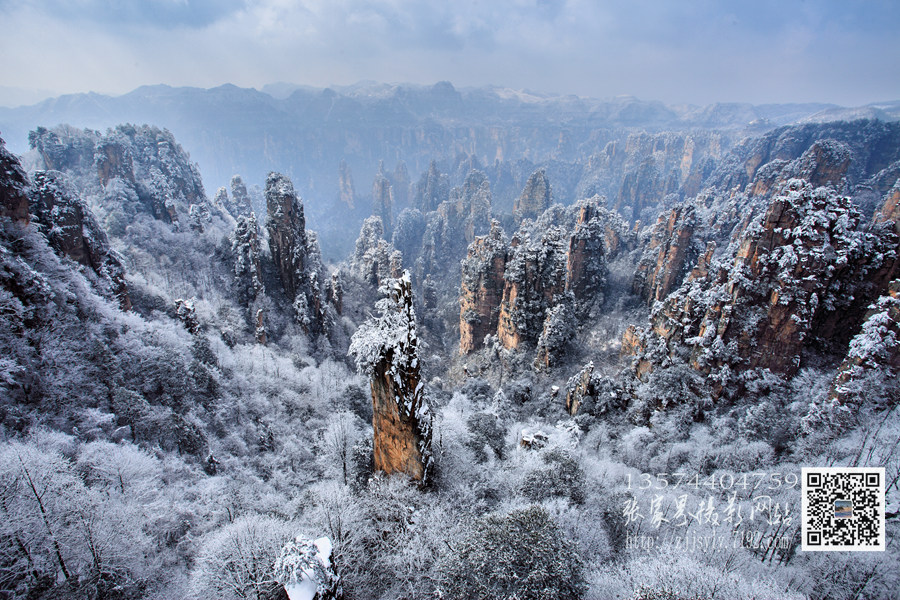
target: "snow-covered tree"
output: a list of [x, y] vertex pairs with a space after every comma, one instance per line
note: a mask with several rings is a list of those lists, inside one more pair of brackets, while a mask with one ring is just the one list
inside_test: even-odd
[[538, 506], [531, 506], [506, 513], [491, 514], [477, 521], [463, 541], [450, 550], [440, 565], [439, 595], [450, 598], [491, 598], [499, 600], [536, 600], [550, 598], [575, 600], [581, 598], [585, 589], [581, 561], [571, 543], [544, 509]]
[[399, 279], [391, 280], [385, 290], [389, 296], [375, 303], [379, 314], [363, 323], [352, 337], [349, 352], [355, 358], [358, 372], [370, 378], [375, 414], [373, 421], [375, 468], [389, 473], [400, 471], [420, 481], [426, 481], [431, 464], [431, 419], [424, 384], [421, 380], [421, 366], [418, 347], [419, 343], [410, 277], [407, 271]]

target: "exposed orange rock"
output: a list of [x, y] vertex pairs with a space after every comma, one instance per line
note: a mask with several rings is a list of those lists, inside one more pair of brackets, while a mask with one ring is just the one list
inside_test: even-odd
[[632, 291], [643, 298], [651, 305], [655, 302], [663, 299], [676, 287], [681, 284], [692, 257], [692, 238], [696, 224], [693, 205], [680, 204], [667, 214], [661, 214], [655, 224], [650, 242], [639, 263], [632, 286]]
[[586, 396], [591, 396], [595, 394], [593, 382], [593, 375], [594, 367], [593, 362], [589, 362], [580, 372], [570, 379], [567, 386], [566, 401], [565, 405], [567, 411], [570, 415], [575, 416]]
[[535, 342], [543, 328], [546, 309], [557, 304], [565, 291], [566, 275], [566, 254], [564, 248], [563, 231], [556, 227], [550, 227], [537, 242], [523, 241], [516, 237], [511, 241], [509, 257], [504, 277], [506, 281], [500, 308], [498, 339], [506, 349], [517, 349], [524, 341]]
[[262, 345], [266, 345], [267, 341], [267, 331], [264, 324], [264, 313], [262, 309], [258, 309], [256, 313], [256, 324], [255, 335], [257, 342]]
[[417, 481], [426, 482], [431, 462], [431, 424], [422, 383], [411, 284], [408, 271], [393, 283], [391, 297], [377, 303], [382, 316], [362, 324], [351, 342], [350, 352], [356, 356], [358, 369], [369, 375], [373, 406], [373, 435], [374, 469], [388, 474], [402, 473]]
[[873, 225], [885, 227], [889, 227], [896, 239], [896, 249], [894, 258], [886, 261], [884, 265], [874, 277], [878, 289], [884, 289], [888, 282], [900, 276], [900, 180], [885, 197], [881, 205], [874, 214]]
[[124, 145], [115, 141], [107, 140], [98, 144], [95, 156], [98, 175], [101, 185], [106, 186], [111, 179], [120, 178], [134, 183], [133, 160], [131, 154], [126, 149]]
[[499, 322], [499, 312], [505, 285], [504, 275], [508, 252], [508, 244], [498, 221], [493, 221], [488, 235], [477, 238], [470, 244], [467, 256], [462, 265], [462, 279], [460, 299], [460, 354], [465, 355], [480, 347], [487, 335], [496, 332]]
[[[848, 199], [827, 188], [815, 188], [800, 180], [791, 180], [769, 204], [765, 214], [743, 230], [732, 264], [722, 263], [716, 272], [708, 267], [714, 249], [710, 246], [689, 279], [652, 310], [649, 331], [628, 330], [623, 340], [623, 352], [635, 353], [634, 369], [642, 375], [674, 355], [690, 349], [689, 365], [704, 373], [732, 373], [752, 369], [765, 369], [790, 377], [800, 368], [803, 349], [814, 340], [846, 340], [861, 322], [854, 294], [864, 296], [875, 255], [872, 238], [857, 228], [859, 216]], [[721, 376], [710, 381], [714, 396], [722, 392]]]
[[569, 241], [566, 269], [566, 290], [572, 292], [578, 300], [591, 298], [602, 292], [605, 282], [606, 271], [605, 266], [605, 256], [606, 247], [611, 246], [617, 251], [621, 241], [617, 232], [608, 224], [604, 227], [598, 218], [599, 206], [594, 202], [584, 202], [580, 207], [574, 232]]
[[375, 375], [371, 382], [371, 391], [373, 399], [374, 459], [374, 470], [389, 473], [402, 473], [420, 482], [425, 476], [425, 463], [421, 450], [423, 439], [419, 424], [413, 413], [400, 410], [400, 404], [406, 400], [404, 396], [419, 385], [418, 373], [406, 375], [398, 387], [396, 381], [389, 369], [389, 361], [384, 361], [376, 367]]
[[689, 282], [690, 281], [707, 278], [709, 272], [709, 268], [716, 249], [716, 243], [713, 241], [709, 241], [703, 254], [700, 256], [696, 265], [691, 271], [688, 277]]

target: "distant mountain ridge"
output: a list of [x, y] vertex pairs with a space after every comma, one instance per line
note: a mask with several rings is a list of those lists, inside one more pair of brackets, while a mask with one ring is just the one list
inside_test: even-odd
[[[452, 173], [466, 156], [485, 168], [504, 164], [515, 172], [530, 173], [535, 166], [547, 166], [559, 201], [567, 204], [579, 199], [560, 174], [588, 169], [610, 143], [623, 145], [635, 132], [717, 133], [722, 153], [745, 136], [758, 136], [778, 126], [805, 121], [822, 121], [861, 117], [900, 120], [900, 102], [886, 102], [857, 109], [826, 104], [768, 104], [719, 103], [702, 107], [620, 97], [605, 100], [546, 94], [495, 87], [457, 89], [447, 81], [428, 86], [363, 82], [349, 86], [323, 89], [277, 83], [259, 90], [228, 84], [209, 89], [157, 85], [141, 87], [117, 97], [91, 93], [66, 95], [19, 108], [0, 108], [0, 131], [12, 151], [21, 154], [28, 150], [28, 132], [40, 126], [51, 127], [61, 123], [103, 131], [123, 123], [150, 124], [170, 130], [198, 164], [208, 191], [228, 184], [233, 174], [241, 174], [248, 185], [262, 185], [271, 170], [289, 175], [307, 204], [311, 221], [323, 232], [323, 244], [329, 245], [330, 218], [335, 220], [343, 189], [356, 194], [364, 214], [351, 216], [357, 222], [368, 213], [368, 191], [382, 160], [388, 170], [402, 163], [414, 182], [435, 159], [443, 171]], [[618, 188], [593, 190], [614, 195]], [[515, 181], [509, 189], [520, 188], [521, 182]]]
[[[212, 126], [230, 133], [263, 136], [278, 131], [284, 134], [324, 125], [348, 127], [354, 125], [373, 127], [421, 124], [451, 126], [552, 125], [583, 129], [639, 128], [646, 131], [681, 131], [690, 129], [763, 130], [800, 121], [836, 120], [847, 117], [900, 120], [900, 101], [854, 108], [821, 103], [752, 105], [748, 103], [716, 103], [705, 106], [671, 105], [624, 96], [604, 100], [567, 95], [550, 95], [497, 87], [455, 89], [448, 81], [429, 86], [362, 82], [348, 86], [321, 88], [282, 83], [264, 86], [261, 91], [228, 84], [213, 88], [173, 87], [166, 85], [143, 86], [120, 96], [108, 96], [91, 92], [50, 98], [34, 105], [0, 109], [0, 128], [11, 150], [20, 154], [27, 150], [27, 132], [35, 127], [66, 123], [74, 126], [103, 129], [125, 122], [149, 122], [169, 129], [193, 149], [205, 175], [216, 185], [233, 174], [222, 170], [227, 161], [194, 141], [205, 136], [197, 130]], [[245, 168], [251, 180], [263, 181], [266, 173], [252, 174]], [[227, 119], [237, 119], [237, 127]]]

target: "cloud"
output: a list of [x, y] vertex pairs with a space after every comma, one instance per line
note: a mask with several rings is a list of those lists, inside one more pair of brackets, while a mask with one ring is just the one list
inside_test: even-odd
[[610, 3], [587, 0], [460, 0], [450, 3], [409, 0], [154, 0], [150, 2], [99, 0], [38, 0], [25, 4], [0, 1], [5, 18], [0, 25], [0, 52], [20, 60], [8, 62], [5, 85], [75, 91], [90, 89], [121, 93], [145, 83], [210, 86], [228, 82], [251, 87], [282, 80], [315, 85], [346, 84], [365, 79], [427, 83], [448, 79], [457, 85], [495, 84], [553, 92], [600, 96], [631, 94], [650, 99], [693, 102], [817, 100], [850, 103], [900, 97], [900, 70], [895, 59], [900, 43], [893, 30], [900, 21], [900, 3], [872, 1], [723, 3], [710, 0], [686, 3], [655, 0]]
[[[138, 25], [142, 27], [168, 28], [175, 27], [199, 28], [207, 26], [235, 12], [243, 6], [242, 0], [33, 0], [27, 4], [32, 11], [47, 18], [69, 21], [74, 25], [93, 23], [109, 27]], [[17, 3], [7, 0], [0, 5], [4, 12]]]

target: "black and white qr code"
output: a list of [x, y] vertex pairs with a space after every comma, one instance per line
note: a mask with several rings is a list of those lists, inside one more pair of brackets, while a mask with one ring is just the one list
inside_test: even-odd
[[832, 467], [814, 468], [802, 468], [801, 529], [803, 551], [885, 551], [885, 468]]

